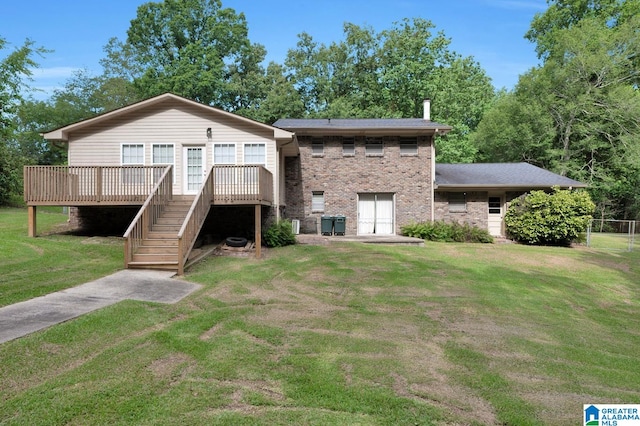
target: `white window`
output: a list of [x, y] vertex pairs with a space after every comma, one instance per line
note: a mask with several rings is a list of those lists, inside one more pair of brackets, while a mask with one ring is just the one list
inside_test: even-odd
[[345, 137], [342, 142], [343, 146], [343, 156], [354, 156], [355, 154], [355, 141], [353, 137]]
[[325, 207], [324, 194], [324, 192], [320, 191], [313, 191], [312, 194], [312, 211], [315, 212], [323, 212]]
[[467, 212], [466, 201], [466, 193], [460, 192], [450, 192], [448, 194], [449, 208], [449, 212]]
[[[244, 144], [244, 165], [259, 165], [266, 166], [266, 149], [265, 144]], [[255, 168], [245, 168], [244, 173], [244, 178], [245, 182], [254, 183], [258, 183], [259, 170]]]
[[[152, 149], [152, 165], [173, 165], [173, 182], [175, 182], [176, 177], [174, 156], [174, 151], [175, 149], [174, 144], [153, 144]], [[163, 172], [159, 171], [154, 171], [154, 181], [157, 181], [161, 176]]]
[[312, 145], [312, 156], [322, 156], [324, 153], [324, 143], [323, 139], [319, 138], [314, 138], [313, 137], [311, 147]]
[[[121, 164], [124, 166], [133, 166], [137, 165], [144, 166], [144, 144], [121, 144]], [[144, 169], [140, 168], [124, 168], [122, 175], [122, 184], [142, 184], [145, 180]]]
[[214, 164], [236, 164], [236, 148], [235, 144], [214, 144]]
[[378, 137], [370, 137], [366, 139], [365, 152], [367, 156], [383, 156], [383, 142], [382, 138]]
[[414, 156], [418, 154], [418, 146], [416, 137], [401, 137], [399, 140], [400, 148], [400, 152], [401, 156]]
[[144, 144], [123, 144], [122, 147], [121, 157], [121, 161], [122, 165], [144, 165]]
[[[213, 160], [215, 165], [236, 165], [236, 144], [214, 144], [214, 158]], [[233, 167], [219, 167], [215, 169], [215, 179], [217, 183], [224, 184], [233, 184], [237, 183], [238, 175], [239, 171]]]
[[152, 164], [156, 165], [160, 165], [164, 164], [169, 165], [174, 165], [174, 144], [154, 144], [152, 150]]
[[266, 165], [266, 150], [265, 144], [244, 144], [244, 164], [251, 164]]

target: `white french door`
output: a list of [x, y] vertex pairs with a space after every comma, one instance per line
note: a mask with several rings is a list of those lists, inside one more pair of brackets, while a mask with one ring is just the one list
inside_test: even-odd
[[183, 194], [197, 194], [202, 184], [206, 168], [206, 158], [204, 146], [183, 146]]
[[394, 235], [394, 203], [393, 194], [358, 194], [358, 235], [369, 235], [373, 234], [380, 235]]

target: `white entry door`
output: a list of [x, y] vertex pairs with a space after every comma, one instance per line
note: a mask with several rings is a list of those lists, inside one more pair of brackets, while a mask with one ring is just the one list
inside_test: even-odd
[[488, 201], [488, 230], [491, 235], [496, 237], [503, 236], [502, 227], [503, 229], [504, 207], [504, 194], [489, 194]]
[[394, 209], [393, 194], [359, 194], [358, 199], [358, 234], [361, 235], [375, 234], [380, 235], [394, 235]]
[[196, 194], [199, 190], [202, 184], [206, 168], [205, 163], [206, 158], [204, 146], [185, 146], [183, 149], [183, 194]]

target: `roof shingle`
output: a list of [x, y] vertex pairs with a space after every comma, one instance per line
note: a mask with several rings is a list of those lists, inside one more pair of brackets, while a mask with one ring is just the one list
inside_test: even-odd
[[584, 183], [559, 175], [527, 163], [483, 163], [461, 164], [436, 164], [436, 185], [441, 188], [468, 187], [503, 187], [549, 188], [553, 186], [580, 188], [587, 187]]

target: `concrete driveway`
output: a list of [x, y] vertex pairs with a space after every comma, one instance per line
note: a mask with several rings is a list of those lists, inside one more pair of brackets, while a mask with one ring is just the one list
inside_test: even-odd
[[176, 273], [172, 272], [127, 269], [82, 285], [15, 304], [0, 308], [0, 343], [12, 340], [104, 307], [114, 304], [127, 299], [171, 304], [176, 303], [201, 287], [200, 285], [170, 278]]

